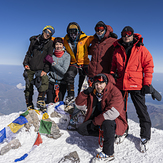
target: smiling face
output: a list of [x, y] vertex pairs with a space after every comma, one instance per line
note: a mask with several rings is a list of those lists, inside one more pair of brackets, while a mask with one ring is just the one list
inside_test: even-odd
[[123, 42], [127, 43], [133, 41], [133, 35], [129, 36], [127, 35], [123, 37], [122, 38]]
[[64, 50], [63, 49], [63, 44], [59, 42], [56, 42], [55, 45], [55, 50], [60, 51]]
[[102, 93], [105, 87], [106, 87], [106, 83], [104, 82], [96, 82], [95, 84], [95, 88], [98, 93]]
[[49, 29], [45, 29], [43, 32], [43, 35], [44, 39], [49, 39], [51, 36], [51, 31]]

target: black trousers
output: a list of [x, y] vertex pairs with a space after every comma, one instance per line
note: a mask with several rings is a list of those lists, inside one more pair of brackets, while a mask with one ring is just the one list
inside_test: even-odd
[[[114, 151], [114, 146], [115, 130], [115, 121], [107, 120], [106, 120], [102, 123], [103, 137], [104, 135], [103, 149], [102, 151], [107, 155], [113, 155]], [[95, 130], [91, 130], [89, 126], [92, 121], [93, 120], [89, 120], [85, 122], [79, 126], [77, 130], [79, 134], [83, 135], [84, 136], [97, 136], [98, 138], [99, 134], [99, 126], [97, 126]]]
[[[151, 121], [147, 110], [147, 106], [145, 104], [145, 96], [141, 94], [141, 91], [139, 90], [135, 90], [131, 91], [128, 91], [128, 93], [130, 93], [131, 98], [136, 110], [137, 115], [138, 115], [140, 126], [140, 136], [141, 138], [145, 138], [149, 140], [151, 136]], [[124, 92], [121, 93], [124, 94]]]
[[[86, 75], [88, 74], [88, 65], [84, 65], [81, 67], [80, 67], [77, 65], [70, 65], [68, 70], [65, 75], [65, 79], [68, 85], [73, 85], [73, 89], [74, 87], [74, 81], [75, 77], [79, 71], [79, 79], [78, 90], [78, 94], [79, 94], [83, 83]], [[73, 97], [74, 96], [74, 92], [73, 92], [69, 90], [68, 89], [68, 96], [71, 96], [69, 95], [70, 93]]]
[[[54, 100], [56, 96], [55, 94], [54, 85], [53, 83], [49, 82], [49, 86], [47, 92], [47, 103], [46, 101], [47, 105], [49, 103], [54, 103]], [[64, 84], [59, 84], [59, 101], [63, 101], [65, 93], [66, 93], [66, 86], [68, 85]]]

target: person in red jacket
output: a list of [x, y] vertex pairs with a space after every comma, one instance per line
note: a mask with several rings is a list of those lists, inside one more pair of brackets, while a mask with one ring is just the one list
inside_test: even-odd
[[99, 21], [96, 25], [95, 28], [95, 32], [93, 42], [92, 40], [91, 45], [89, 48], [89, 55], [91, 55], [91, 60], [88, 67], [88, 76], [90, 80], [96, 75], [100, 73], [110, 73], [112, 57], [114, 50], [114, 48], [113, 43], [117, 40], [117, 36], [114, 32], [113, 34], [113, 28], [110, 26], [105, 24], [103, 21]]
[[75, 101], [75, 104], [77, 108], [81, 110], [86, 111], [85, 119], [83, 123], [77, 128], [78, 133], [82, 135], [89, 136], [99, 136], [99, 128], [103, 129], [103, 133], [104, 139], [102, 152], [98, 153], [94, 159], [93, 157], [93, 161], [107, 159], [105, 160], [109, 161], [114, 159], [114, 144], [115, 134], [118, 136], [122, 136], [125, 132], [127, 128], [126, 114], [123, 108], [124, 104], [122, 95], [119, 89], [114, 85], [115, 81], [111, 74], [101, 74], [103, 73], [96, 75], [93, 79], [93, 86], [88, 88], [82, 92], [80, 92]]
[[[128, 93], [130, 93], [131, 97], [132, 100], [137, 112], [140, 123], [140, 129], [141, 127], [140, 135], [141, 139], [140, 144], [141, 152], [145, 152], [148, 148], [148, 144], [151, 136], [151, 121], [149, 115], [147, 111], [147, 107], [145, 104], [145, 94], [150, 93], [151, 86], [152, 80], [152, 76], [154, 65], [152, 56], [143, 43], [143, 39], [140, 34], [138, 34], [134, 33], [133, 27], [127, 26], [122, 30], [121, 34], [122, 38], [116, 41], [114, 44], [115, 49], [112, 61], [111, 74], [116, 73], [117, 77], [116, 86], [120, 89], [126, 100], [127, 102]], [[125, 111], [126, 109], [126, 105], [125, 105]]]

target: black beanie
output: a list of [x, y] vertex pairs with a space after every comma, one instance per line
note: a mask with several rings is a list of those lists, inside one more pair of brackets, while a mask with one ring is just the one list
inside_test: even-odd
[[95, 28], [98, 27], [102, 27], [100, 26], [104, 27], [105, 31], [107, 28], [104, 22], [103, 21], [99, 21], [96, 25]]
[[122, 32], [127, 31], [131, 31], [133, 35], [134, 33], [134, 32], [133, 28], [129, 26], [125, 26], [122, 31], [121, 34], [122, 37]]
[[54, 43], [54, 47], [57, 42], [64, 44], [63, 39], [60, 37], [56, 37], [54, 40], [53, 45]]

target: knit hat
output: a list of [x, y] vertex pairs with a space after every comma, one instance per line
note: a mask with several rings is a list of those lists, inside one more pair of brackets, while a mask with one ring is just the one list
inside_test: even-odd
[[106, 75], [105, 75], [101, 73], [99, 74], [95, 76], [94, 75], [93, 82], [94, 83], [99, 82], [103, 83], [101, 82], [106, 82], [106, 85], [108, 83], [108, 79], [107, 79]]
[[69, 27], [69, 29], [78, 29], [78, 28], [75, 24], [71, 24]]
[[49, 29], [51, 32], [51, 37], [55, 32], [55, 30], [53, 26], [49, 25], [48, 25], [44, 27], [43, 31], [47, 29]]
[[60, 37], [56, 37], [54, 40], [53, 45], [54, 43], [54, 47], [57, 42], [64, 44], [63, 39]]
[[[98, 27], [102, 27], [100, 26], [104, 27], [105, 31], [107, 28], [104, 22], [103, 21], [99, 21], [96, 25], [95, 28]], [[96, 30], [95, 29], [95, 31], [96, 31]]]
[[67, 33], [69, 33], [69, 30], [78, 30], [80, 34], [81, 31], [80, 26], [75, 22], [70, 22], [67, 27]]
[[121, 37], [122, 35], [122, 33], [126, 31], [128, 31], [132, 32], [133, 35], [134, 33], [134, 31], [132, 27], [128, 26], [124, 27], [121, 33]]

